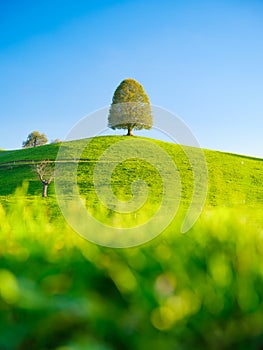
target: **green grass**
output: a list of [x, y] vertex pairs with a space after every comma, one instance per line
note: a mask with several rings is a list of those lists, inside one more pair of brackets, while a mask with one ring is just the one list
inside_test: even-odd
[[[36, 175], [33, 171], [33, 162], [37, 162], [46, 159], [55, 160], [58, 150], [60, 144], [52, 144], [39, 147], [23, 149], [19, 150], [5, 151], [0, 152], [0, 181], [1, 185], [0, 190], [0, 196], [7, 196], [14, 193], [14, 192], [17, 187], [21, 187], [24, 181], [29, 181], [29, 186], [28, 195], [41, 194], [41, 185]], [[51, 193], [54, 193], [53, 186], [51, 184]]]
[[[180, 233], [180, 223], [185, 211], [180, 211], [171, 225], [158, 237], [142, 246], [123, 249], [114, 249], [98, 246], [83, 239], [72, 230], [64, 219], [57, 205], [54, 185], [49, 186], [49, 198], [41, 199], [41, 183], [32, 171], [32, 161], [55, 160], [60, 145], [54, 144], [31, 149], [0, 151], [0, 350], [43, 350], [47, 349], [64, 350], [173, 349], [177, 350], [200, 349], [248, 349], [257, 350], [263, 347], [263, 265], [262, 261], [263, 245], [262, 232], [263, 160], [233, 154], [204, 150], [207, 163], [209, 179], [207, 200], [201, 217], [186, 235]], [[134, 180], [143, 179], [149, 187], [148, 207], [156, 211], [162, 193], [160, 176], [150, 164], [138, 160], [139, 155], [135, 143], [129, 149], [135, 156], [116, 165], [111, 180], [113, 192], [120, 199], [132, 199], [131, 186]], [[95, 138], [83, 152], [77, 169], [79, 190], [89, 210], [102, 222], [110, 222], [111, 212], [102, 205], [96, 195], [93, 182], [93, 174], [98, 158], [112, 145], [128, 138], [110, 136]], [[184, 152], [185, 148], [173, 144], [151, 140], [154, 144], [162, 147], [175, 161], [179, 172], [182, 186], [182, 207], [188, 207], [193, 193], [193, 175], [191, 165]], [[84, 140], [65, 143], [65, 155], [69, 157], [83, 148]], [[139, 223], [148, 220], [150, 212], [141, 210]], [[169, 168], [166, 162], [159, 158], [164, 173], [168, 176]], [[195, 149], [187, 148], [188, 153], [197, 154]], [[99, 168], [99, 176], [103, 175], [103, 168]], [[89, 230], [95, 234], [94, 227], [90, 225]], [[141, 156], [145, 155], [145, 149], [140, 149]], [[127, 216], [125, 220], [135, 220]]]
[[[234, 206], [243, 204], [251, 206], [263, 202], [263, 160], [215, 151], [204, 150], [207, 163], [209, 179], [209, 187], [206, 205]], [[29, 195], [41, 194], [41, 185], [37, 177], [32, 171], [32, 161], [40, 161], [44, 159], [55, 160], [60, 144], [52, 144], [34, 148], [0, 152], [0, 183], [4, 185], [0, 186], [0, 196], [6, 196], [12, 194], [17, 186], [21, 186], [24, 180], [29, 181]], [[121, 188], [122, 194], [128, 198], [131, 194], [131, 183], [140, 176], [151, 188], [152, 200], [158, 200], [160, 193], [160, 180], [156, 171], [147, 163], [134, 159], [118, 164], [112, 178], [113, 191], [117, 194]], [[82, 196], [94, 196], [93, 171], [97, 160], [106, 149], [116, 143], [127, 139], [126, 137], [110, 136], [94, 138], [87, 149], [82, 153], [78, 171], [78, 182]], [[182, 147], [173, 144], [155, 140], [150, 140], [155, 144], [161, 146], [175, 161], [180, 174], [182, 186], [182, 200], [188, 203], [193, 190], [192, 177], [192, 169]], [[65, 143], [65, 155], [72, 156], [72, 152], [82, 147], [85, 140]], [[50, 195], [54, 195], [54, 186], [49, 189]], [[136, 143], [133, 151], [136, 156]], [[145, 139], [136, 137], [133, 139]]]
[[261, 211], [224, 208], [207, 209], [193, 228], [185, 235], [179, 234], [174, 224], [156, 239], [141, 247], [122, 249], [103, 248], [81, 239], [60, 216], [52, 217], [52, 211], [47, 202], [37, 198], [25, 199], [25, 190], [21, 189], [13, 199], [13, 205], [5, 209], [0, 206], [0, 349], [46, 349], [95, 350], [136, 349], [141, 350], [151, 348], [158, 350], [167, 349], [260, 349], [263, 343], [262, 323], [263, 311], [263, 273], [262, 254], [263, 250], [262, 227], [253, 221], [254, 215], [261, 215]]
[[60, 143], [55, 143], [57, 144], [50, 144], [33, 148], [24, 148], [19, 150], [1, 151], [0, 154], [0, 161], [1, 163], [17, 161], [22, 160], [34, 160], [51, 159], [55, 159], [57, 154], [58, 149], [60, 145]]

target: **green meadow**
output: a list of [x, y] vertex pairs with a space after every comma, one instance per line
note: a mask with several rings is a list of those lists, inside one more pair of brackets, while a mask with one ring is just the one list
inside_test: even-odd
[[[121, 200], [128, 201], [132, 199], [132, 183], [140, 178], [148, 185], [147, 211], [140, 210], [138, 216], [126, 215], [126, 223], [142, 224], [159, 206], [162, 200], [162, 178], [152, 164], [141, 159], [148, 152], [136, 149], [136, 140], [142, 139], [162, 148], [176, 164], [181, 185], [179, 210], [171, 224], [156, 238], [141, 246], [119, 249], [100, 246], [83, 239], [68, 225], [57, 204], [54, 182], [49, 185], [47, 198], [41, 198], [41, 184], [33, 169], [33, 164], [44, 160], [55, 161], [61, 144], [55, 144], [26, 149], [0, 152], [0, 349], [72, 350], [165, 349], [260, 349], [263, 345], [263, 222], [262, 218], [263, 200], [263, 160], [234, 154], [204, 150], [208, 174], [207, 195], [200, 217], [190, 230], [182, 235], [180, 231], [181, 223], [191, 202], [194, 190], [192, 165], [187, 154], [196, 161], [198, 171], [202, 174], [206, 170], [198, 167], [198, 152], [193, 148], [160, 141], [134, 137], [129, 152], [134, 153], [134, 157], [115, 164], [110, 181], [113, 194]], [[89, 211], [99, 220], [109, 225], [117, 218], [121, 222], [121, 216], [101, 203], [96, 193], [93, 174], [105, 151], [118, 142], [125, 141], [128, 137], [105, 136], [95, 138], [85, 147], [86, 140], [73, 141], [63, 144], [65, 160], [65, 176], [67, 180], [67, 164], [74, 153], [78, 154], [77, 179], [79, 193]], [[170, 167], [159, 158], [164, 173], [169, 176]]]

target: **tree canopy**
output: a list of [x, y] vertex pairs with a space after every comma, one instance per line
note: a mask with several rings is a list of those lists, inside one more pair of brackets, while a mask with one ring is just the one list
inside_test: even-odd
[[142, 85], [135, 80], [130, 78], [122, 81], [115, 91], [113, 97], [108, 118], [108, 126], [113, 129], [127, 129], [128, 131], [127, 135], [132, 135], [132, 130], [151, 129], [152, 125], [152, 114], [149, 99], [142, 86]]
[[48, 141], [48, 140], [45, 134], [41, 134], [37, 131], [33, 131], [28, 135], [27, 140], [23, 142], [22, 146], [23, 148], [27, 148], [34, 147], [46, 144]]

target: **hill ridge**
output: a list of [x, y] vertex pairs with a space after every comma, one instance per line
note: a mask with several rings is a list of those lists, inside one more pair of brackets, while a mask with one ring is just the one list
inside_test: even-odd
[[[257, 203], [262, 201], [263, 195], [263, 159], [225, 152], [203, 149], [207, 164], [208, 170], [208, 197], [207, 201], [208, 205], [237, 205], [234, 203]], [[5, 185], [0, 186], [0, 196], [4, 196], [12, 194], [18, 186], [22, 185], [23, 181], [29, 181], [28, 195], [38, 195], [40, 191], [40, 186], [38, 178], [32, 171], [32, 167], [33, 163], [49, 159], [51, 162], [55, 160], [61, 143], [57, 144], [50, 144], [33, 148], [0, 152], [0, 183]], [[90, 195], [92, 188], [92, 172], [96, 162], [100, 155], [109, 147], [120, 140], [127, 140], [127, 136], [111, 136], [100, 136], [90, 139], [89, 150], [85, 150], [80, 158], [79, 171], [79, 183], [83, 196]], [[162, 147], [174, 160], [179, 170], [182, 184], [182, 199], [186, 201], [190, 200], [192, 188], [191, 179], [192, 181], [191, 166], [187, 158], [184, 153], [184, 148], [194, 152], [195, 149], [189, 146], [183, 146], [164, 141], [136, 136], [130, 139], [143, 139], [148, 140]], [[134, 162], [122, 166], [116, 167], [117, 171], [116, 175], [113, 181], [115, 188], [123, 188], [128, 194], [130, 191], [129, 186], [132, 184], [128, 181], [134, 181], [136, 171], [138, 176], [142, 175], [151, 186], [152, 184], [152, 171], [148, 166], [143, 166], [141, 172], [137, 171]], [[81, 147], [88, 139], [82, 139], [62, 143], [66, 148], [77, 147]], [[54, 187], [52, 183], [50, 187], [50, 195], [54, 195]]]

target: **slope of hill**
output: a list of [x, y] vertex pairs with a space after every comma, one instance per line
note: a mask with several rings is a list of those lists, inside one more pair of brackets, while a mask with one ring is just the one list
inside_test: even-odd
[[[34, 149], [0, 152], [0, 202], [11, 204], [0, 206], [0, 349], [109, 349], [176, 349], [261, 349], [263, 344], [262, 320], [263, 316], [262, 211], [263, 160], [204, 150], [209, 174], [207, 207], [187, 234], [180, 234], [176, 220], [158, 237], [141, 246], [122, 249], [114, 249], [94, 244], [82, 238], [73, 231], [58, 209], [55, 198], [54, 187], [50, 187], [50, 197], [42, 200], [40, 182], [32, 171], [32, 161], [55, 160], [59, 147], [55, 145], [46, 145]], [[160, 198], [161, 179], [153, 166], [135, 157], [117, 164], [111, 179], [113, 192], [122, 198], [131, 197], [131, 182], [141, 177], [149, 186], [149, 195], [152, 205]], [[117, 142], [129, 138], [115, 137], [97, 137], [81, 153], [78, 171], [79, 192], [96, 206], [92, 175], [102, 153]], [[152, 140], [154, 144], [162, 147], [176, 162], [182, 185], [182, 202], [189, 204], [193, 188], [192, 166], [184, 153], [185, 148], [173, 144]], [[65, 170], [67, 170], [67, 156], [82, 148], [86, 140], [65, 143]], [[86, 226], [94, 236], [105, 235], [97, 229], [94, 223]], [[11, 195], [24, 180], [29, 181], [28, 195], [22, 187]], [[159, 159], [165, 173], [169, 168], [163, 159]], [[134, 146], [130, 143], [130, 153], [139, 156]], [[187, 148], [188, 152], [196, 155], [196, 149]], [[73, 214], [79, 219], [79, 212], [73, 210]], [[112, 165], [109, 157], [105, 167]], [[139, 153], [149, 155], [144, 148]], [[98, 219], [106, 221], [104, 216]]]
[[[260, 203], [263, 199], [263, 160], [215, 151], [204, 150], [208, 171], [208, 186], [207, 205], [234, 206], [243, 204], [252, 206]], [[0, 196], [6, 196], [12, 194], [25, 180], [29, 182], [28, 195], [41, 195], [41, 185], [36, 175], [32, 170], [34, 161], [38, 162], [44, 159], [55, 160], [61, 144], [49, 144], [41, 147], [0, 152]], [[116, 165], [111, 181], [113, 191], [116, 195], [121, 191], [123, 196], [127, 199], [131, 196], [131, 183], [138, 178], [143, 179], [149, 187], [153, 200], [159, 196], [161, 181], [159, 174], [153, 166], [146, 162], [136, 159], [136, 153], [134, 148], [135, 159], [126, 160]], [[104, 151], [117, 142], [128, 139], [127, 137], [111, 136], [95, 137], [81, 155], [78, 168], [78, 182], [82, 196], [89, 196], [94, 192], [93, 179], [93, 172], [97, 161]], [[179, 172], [182, 186], [182, 200], [186, 202], [190, 200], [193, 188], [193, 178], [191, 165], [184, 152], [184, 147], [170, 143], [144, 138], [135, 137], [134, 140], [139, 139], [148, 140], [161, 147], [175, 162]], [[82, 148], [86, 140], [66, 142], [63, 147], [67, 150]], [[54, 184], [49, 187], [49, 194], [54, 196]], [[196, 150], [188, 148], [194, 152]]]

